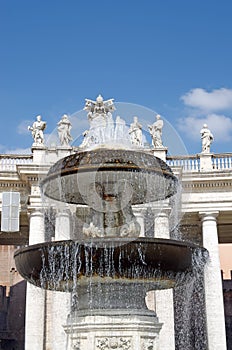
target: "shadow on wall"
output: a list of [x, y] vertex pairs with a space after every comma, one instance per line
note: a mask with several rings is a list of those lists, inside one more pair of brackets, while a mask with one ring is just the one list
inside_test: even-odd
[[21, 281], [10, 288], [9, 296], [6, 295], [6, 286], [0, 286], [0, 350], [24, 350], [25, 332], [25, 312], [26, 290], [26, 281]]
[[231, 272], [231, 279], [229, 280], [223, 280], [223, 290], [224, 300], [225, 316], [226, 330], [227, 346], [227, 350], [232, 350], [232, 270]]

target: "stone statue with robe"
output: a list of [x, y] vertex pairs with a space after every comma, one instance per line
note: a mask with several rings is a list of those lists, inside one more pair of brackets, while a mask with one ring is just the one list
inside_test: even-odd
[[133, 123], [131, 123], [129, 130], [129, 131], [130, 138], [132, 145], [141, 146], [142, 146], [142, 126], [138, 121], [138, 117], [136, 116], [135, 115]]
[[214, 139], [213, 135], [209, 129], [206, 123], [205, 125], [204, 123], [203, 127], [200, 132], [201, 136], [202, 146], [202, 153], [210, 153], [210, 147]]
[[61, 119], [58, 123], [58, 128], [57, 128], [60, 141], [61, 146], [69, 146], [69, 144], [72, 140], [72, 135], [71, 137], [70, 131], [72, 127], [71, 123], [69, 120], [68, 116], [65, 114], [64, 114]]
[[156, 115], [156, 120], [152, 125], [148, 125], [148, 128], [152, 138], [152, 144], [154, 148], [162, 148], [163, 146], [162, 139], [162, 135], [163, 121], [160, 116], [161, 115]]

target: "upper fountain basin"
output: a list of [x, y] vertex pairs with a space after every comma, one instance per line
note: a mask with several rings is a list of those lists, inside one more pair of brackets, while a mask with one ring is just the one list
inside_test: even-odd
[[80, 151], [60, 160], [50, 168], [47, 177], [43, 180], [42, 185], [43, 193], [48, 197], [52, 199], [68, 203], [79, 204], [86, 204], [92, 207], [98, 206], [101, 211], [105, 204], [103, 203], [115, 200], [121, 202], [125, 201], [131, 205], [151, 202], [167, 198], [175, 194], [177, 190], [177, 179], [174, 175], [171, 169], [165, 162], [151, 154], [133, 150], [117, 149], [108, 149], [101, 148], [89, 151]]

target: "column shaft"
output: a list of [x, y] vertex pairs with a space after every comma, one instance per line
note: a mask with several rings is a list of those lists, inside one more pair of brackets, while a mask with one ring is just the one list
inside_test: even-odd
[[[70, 301], [71, 297], [70, 293], [64, 292], [49, 292], [50, 301], [50, 305], [49, 316], [50, 320], [48, 332], [48, 341], [51, 342], [51, 348], [54, 350], [66, 349], [67, 341], [67, 335], [64, 330], [63, 326], [67, 324], [67, 317], [70, 311]], [[70, 217], [67, 211], [63, 210], [56, 213], [55, 232], [55, 241], [66, 240], [70, 239]]]
[[[174, 321], [174, 316], [173, 293], [173, 289], [167, 289], [165, 290], [155, 291], [156, 307], [156, 312], [159, 319], [159, 322], [163, 323], [162, 329], [161, 329], [159, 337], [159, 343], [160, 349], [171, 350], [175, 350], [175, 344]], [[169, 225], [169, 219], [168, 215], [170, 211], [167, 207], [162, 212], [158, 213], [155, 217], [155, 238], [161, 238], [168, 239], [170, 238]]]
[[203, 246], [209, 251], [209, 259], [205, 267], [204, 277], [205, 283], [205, 291], [206, 313], [207, 324], [208, 342], [208, 350], [226, 350], [225, 320], [224, 314], [223, 295], [221, 276], [219, 254], [218, 244], [217, 223], [216, 218], [218, 213], [200, 213], [202, 220], [202, 224]]
[[[45, 334], [44, 330], [45, 318], [45, 291], [27, 282], [26, 308], [25, 336], [25, 350], [32, 350], [30, 349], [43, 350], [44, 348], [44, 340]], [[29, 241], [30, 245], [33, 244], [39, 243], [44, 241], [44, 216], [42, 212], [38, 210], [35, 211], [30, 214], [30, 220]]]

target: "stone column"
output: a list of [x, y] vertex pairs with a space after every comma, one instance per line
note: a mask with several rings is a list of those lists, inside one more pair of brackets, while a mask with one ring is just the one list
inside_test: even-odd
[[143, 237], [145, 236], [144, 216], [147, 209], [145, 208], [133, 207], [133, 212], [136, 218], [136, 219], [140, 226], [140, 235], [138, 236]]
[[[175, 350], [175, 342], [174, 319], [173, 289], [167, 289], [165, 290], [159, 290], [155, 291], [155, 299], [156, 311], [159, 321], [164, 324], [161, 329], [159, 339], [159, 343], [160, 349], [171, 350]], [[169, 221], [170, 207], [166, 206], [160, 210], [162, 211], [155, 211], [155, 238], [161, 238], [168, 239], [170, 238], [169, 225]]]
[[[49, 291], [48, 296], [50, 307], [50, 323], [48, 329], [48, 343], [51, 342], [49, 349], [50, 348], [54, 350], [66, 349], [67, 341], [67, 335], [64, 330], [63, 326], [67, 324], [67, 318], [70, 311], [70, 304], [71, 294], [67, 292]], [[55, 241], [66, 240], [70, 240], [70, 216], [68, 211], [60, 209], [56, 212], [55, 231]]]
[[[44, 330], [45, 314], [45, 291], [27, 282], [26, 308], [25, 335], [25, 350], [32, 350], [30, 349], [43, 350], [44, 348], [45, 334]], [[38, 209], [34, 209], [30, 214], [29, 245], [39, 243], [44, 241], [44, 216], [43, 212]]]
[[218, 212], [201, 212], [200, 215], [202, 222], [202, 226], [203, 246], [209, 251], [209, 259], [205, 267], [204, 273], [205, 287], [206, 318], [207, 322], [208, 344], [208, 350], [226, 350], [226, 345], [225, 322], [224, 312], [223, 295], [220, 265], [218, 244], [217, 221]]

